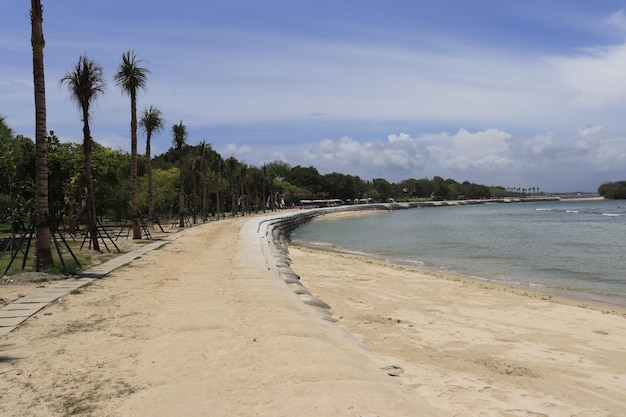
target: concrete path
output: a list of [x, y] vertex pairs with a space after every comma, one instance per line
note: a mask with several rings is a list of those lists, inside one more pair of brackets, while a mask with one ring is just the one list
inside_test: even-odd
[[152, 242], [130, 252], [125, 253], [106, 262], [84, 271], [78, 276], [53, 282], [52, 284], [40, 290], [18, 299], [0, 308], [0, 336], [7, 334], [13, 330], [22, 323], [52, 302], [97, 279], [103, 278], [114, 270], [128, 263], [149, 251], [156, 249], [182, 236], [189, 229], [184, 229], [165, 238]]

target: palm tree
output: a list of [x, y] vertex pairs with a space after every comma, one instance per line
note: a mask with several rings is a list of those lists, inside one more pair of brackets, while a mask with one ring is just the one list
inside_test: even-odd
[[46, 114], [45, 86], [43, 50], [45, 43], [42, 26], [43, 19], [42, 15], [43, 9], [40, 0], [31, 0], [31, 42], [33, 54], [33, 66], [35, 109], [36, 137], [36, 215], [37, 225], [35, 251], [35, 271], [41, 271], [53, 264], [50, 239], [50, 231], [48, 217], [48, 180]]
[[237, 203], [235, 186], [236, 182], [236, 170], [238, 161], [234, 156], [230, 156], [225, 162], [229, 172], [229, 176], [231, 197], [231, 215], [234, 217], [237, 213]]
[[263, 164], [261, 170], [262, 168], [262, 195], [263, 195], [262, 199], [263, 213], [267, 212], [266, 211], [266, 207], [267, 205], [265, 200], [266, 198], [266, 181], [268, 173], [268, 169], [267, 164]]
[[61, 83], [66, 85], [70, 93], [70, 97], [78, 106], [82, 116], [83, 126], [83, 143], [84, 165], [87, 193], [87, 204], [89, 215], [89, 231], [94, 250], [99, 251], [98, 236], [96, 221], [96, 209], [94, 195], [93, 180], [91, 162], [91, 156], [93, 140], [91, 136], [89, 123], [90, 117], [90, 106], [98, 96], [104, 93], [105, 89], [105, 84], [102, 67], [91, 60], [85, 55], [81, 55], [73, 70], [69, 72], [61, 79]]
[[202, 185], [202, 219], [205, 223], [208, 219], [208, 193], [207, 184], [208, 168], [208, 164], [211, 154], [212, 149], [210, 144], [209, 144], [204, 140], [200, 142], [201, 152], [200, 169], [202, 177], [201, 179]]
[[133, 234], [133, 239], [141, 239], [141, 231], [139, 219], [137, 188], [137, 115], [136, 104], [137, 92], [146, 89], [147, 77], [149, 70], [140, 66], [141, 60], [137, 59], [136, 55], [133, 51], [129, 51], [122, 54], [122, 60], [113, 78], [116, 84], [124, 93], [129, 95], [131, 100], [131, 181], [130, 185]]
[[153, 182], [151, 164], [151, 138], [153, 133], [161, 132], [164, 126], [165, 122], [161, 115], [161, 111], [157, 107], [151, 106], [144, 110], [139, 122], [146, 135], [146, 168], [148, 179], [148, 214], [150, 226], [155, 219], [154, 214], [154, 197]]
[[173, 139], [179, 154], [179, 187], [180, 185], [179, 194], [179, 227], [185, 227], [184, 220], [185, 205], [184, 198], [184, 184], [183, 161], [183, 147], [186, 142], [187, 134], [186, 128], [182, 121], [180, 121], [179, 124], [173, 125]]
[[213, 166], [215, 174], [215, 182], [216, 204], [216, 217], [218, 221], [220, 218], [220, 214], [221, 206], [220, 201], [221, 185], [221, 181], [224, 163], [220, 155], [216, 153], [213, 157]]

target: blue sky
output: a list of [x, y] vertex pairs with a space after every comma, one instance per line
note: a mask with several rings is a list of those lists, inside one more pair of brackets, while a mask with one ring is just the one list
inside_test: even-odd
[[[82, 142], [80, 115], [59, 81], [83, 53], [104, 67], [108, 90], [93, 107], [92, 134], [97, 141], [112, 148], [130, 150], [129, 101], [111, 81], [123, 52], [133, 49], [151, 72], [147, 92], [139, 96], [139, 110], [153, 104], [161, 109], [169, 125], [153, 142], [153, 155], [165, 152], [172, 144], [171, 125], [182, 121], [188, 128], [190, 145], [206, 140], [224, 157], [232, 156], [253, 166], [280, 159], [292, 165], [315, 166], [321, 173], [336, 172], [395, 181], [436, 176], [505, 187], [538, 187], [544, 191], [595, 191], [602, 182], [626, 180], [626, 1], [532, 0], [521, 2], [494, 0], [324, 0], [208, 1], [112, 0], [87, 4], [83, 0], [43, 1], [48, 117], [48, 128], [65, 141]], [[28, 1], [2, 0], [0, 6], [0, 112], [15, 132], [34, 138], [34, 113]], [[140, 134], [140, 153], [146, 144]]]

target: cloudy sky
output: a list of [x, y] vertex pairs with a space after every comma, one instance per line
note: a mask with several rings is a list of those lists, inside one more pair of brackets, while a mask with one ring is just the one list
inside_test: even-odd
[[[602, 182], [626, 180], [626, 1], [526, 0], [522, 2], [494, 0], [202, 0], [112, 0], [98, 2], [44, 0], [45, 65], [47, 88], [48, 126], [64, 141], [82, 142], [80, 117], [65, 88], [58, 83], [84, 53], [103, 67], [109, 86], [93, 108], [92, 133], [97, 141], [112, 148], [130, 151], [130, 102], [111, 81], [123, 52], [133, 49], [151, 72], [147, 92], [139, 96], [139, 110], [153, 104], [161, 109], [169, 125], [153, 142], [153, 154], [163, 153], [172, 146], [171, 125], [182, 121], [188, 128], [190, 145], [206, 139], [223, 157], [233, 156], [254, 166], [278, 159], [294, 165], [315, 166], [322, 174], [335, 171], [368, 179], [444, 178], [509, 187], [539, 187], [544, 191], [595, 191]], [[0, 5], [0, 112], [15, 132], [34, 138], [34, 116], [29, 1], [1, 0]]]

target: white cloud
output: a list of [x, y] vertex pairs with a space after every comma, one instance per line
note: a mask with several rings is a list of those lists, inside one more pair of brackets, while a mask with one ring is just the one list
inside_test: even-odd
[[614, 13], [607, 19], [606, 18], [606, 23], [611, 27], [623, 32], [626, 32], [626, 14], [622, 8]]
[[626, 44], [612, 46], [591, 48], [581, 51], [578, 55], [569, 57], [556, 57], [549, 60], [553, 64], [559, 75], [561, 81], [573, 94], [573, 104], [586, 109], [594, 109], [616, 104], [626, 100]]
[[[247, 156], [266, 159], [246, 162], [258, 165], [264, 162], [279, 159], [292, 165], [315, 166], [322, 174], [334, 171], [359, 176], [365, 179], [382, 177], [391, 181], [438, 176], [489, 185], [516, 186], [538, 186], [547, 191], [569, 191], [573, 190], [594, 191], [601, 183], [623, 177], [623, 168], [626, 161], [626, 137], [607, 138], [602, 126], [595, 125], [579, 129], [578, 133], [568, 138], [563, 138], [552, 132], [529, 137], [515, 137], [509, 133], [498, 129], [488, 129], [480, 131], [461, 129], [456, 133], [425, 134], [415, 137], [405, 133], [387, 135], [387, 140], [375, 140], [360, 142], [353, 138], [324, 139], [313, 145], [296, 145], [281, 148], [279, 154], [270, 149], [255, 148]], [[271, 158], [277, 155], [281, 158]]]

